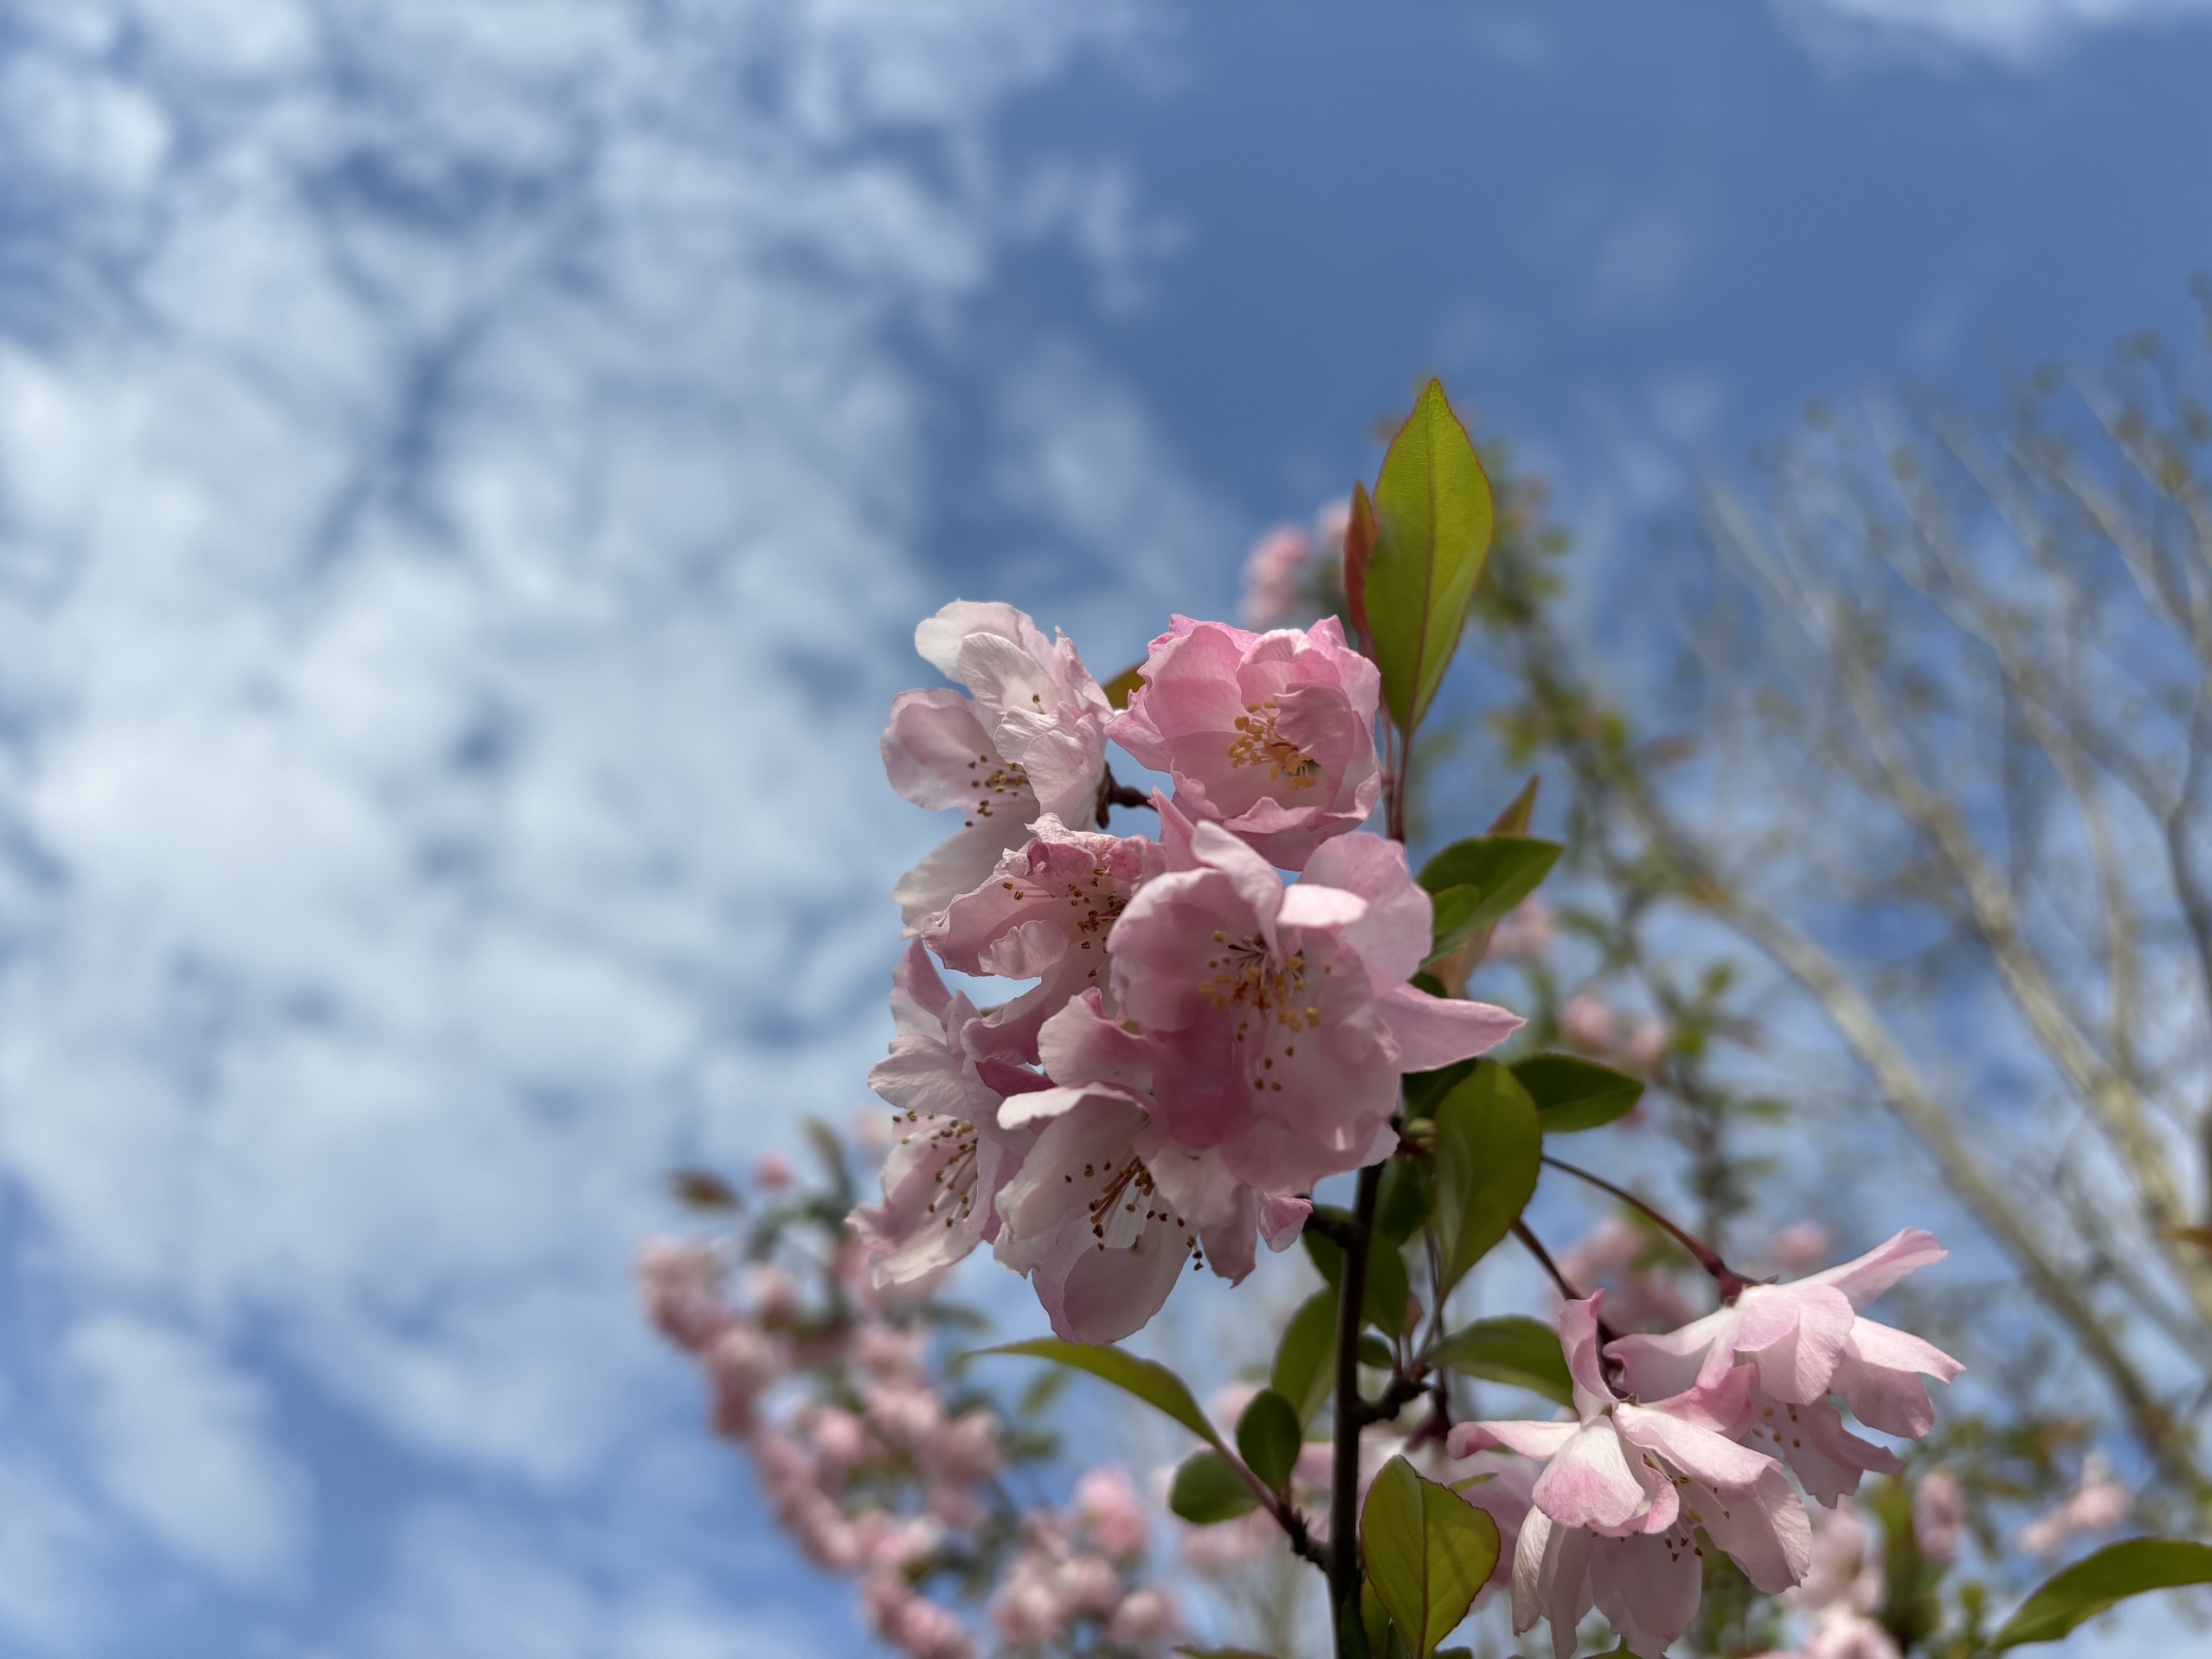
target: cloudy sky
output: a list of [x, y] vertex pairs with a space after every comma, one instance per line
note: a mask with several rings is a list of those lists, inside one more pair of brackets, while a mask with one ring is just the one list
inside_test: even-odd
[[804, 1111], [854, 1108], [897, 940], [887, 884], [934, 833], [881, 786], [873, 743], [916, 617], [956, 594], [1017, 600], [1118, 667], [1172, 608], [1222, 610], [1243, 546], [1373, 466], [1370, 428], [1428, 370], [1546, 465], [1595, 560], [1628, 556], [1701, 460], [1736, 453], [1814, 395], [1911, 377], [1972, 388], [1994, 352], [2090, 354], [2120, 331], [2186, 320], [2185, 279], [2212, 263], [2212, 222], [2186, 190], [2212, 144], [2212, 9], [2162, 0], [1778, 0], [1770, 7], [1391, 3], [1172, 6], [1156, 0], [6, 0], [0, 3], [0, 1653], [703, 1659], [853, 1650], [850, 1617], [762, 1527], [736, 1465], [701, 1440], [694, 1381], [637, 1328], [627, 1270], [672, 1161], [742, 1161]]

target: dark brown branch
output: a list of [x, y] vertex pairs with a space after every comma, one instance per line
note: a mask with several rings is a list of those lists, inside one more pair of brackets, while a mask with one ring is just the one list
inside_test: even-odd
[[1350, 1659], [1343, 1646], [1347, 1605], [1357, 1611], [1362, 1573], [1357, 1537], [1360, 1441], [1364, 1404], [1358, 1387], [1359, 1338], [1364, 1324], [1364, 1290], [1373, 1227], [1379, 1196], [1381, 1166], [1373, 1164], [1359, 1171], [1350, 1237], [1344, 1241], [1336, 1339], [1336, 1405], [1331, 1496], [1331, 1608], [1340, 1659]]

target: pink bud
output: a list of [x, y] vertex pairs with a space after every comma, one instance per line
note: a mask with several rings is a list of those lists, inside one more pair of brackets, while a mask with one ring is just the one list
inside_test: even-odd
[[723, 1270], [719, 1256], [708, 1245], [666, 1238], [653, 1238], [641, 1246], [638, 1265], [640, 1291], [649, 1318], [669, 1341], [688, 1352], [701, 1353], [730, 1324], [733, 1316], [719, 1295]]
[[789, 1159], [781, 1153], [771, 1152], [762, 1155], [756, 1162], [754, 1173], [756, 1183], [762, 1190], [768, 1192], [779, 1191], [789, 1185], [795, 1177], [795, 1170]]
[[839, 1474], [847, 1473], [868, 1460], [871, 1449], [868, 1431], [858, 1418], [842, 1409], [825, 1407], [813, 1417], [810, 1426], [816, 1458], [826, 1471]]
[[1081, 1525], [1108, 1556], [1126, 1560], [1143, 1554], [1148, 1542], [1149, 1527], [1141, 1501], [1126, 1470], [1117, 1466], [1090, 1469], [1079, 1479], [1075, 1490], [1075, 1509]]
[[1587, 993], [1573, 996], [1559, 1011], [1559, 1024], [1562, 1037], [1572, 1045], [1585, 1051], [1603, 1052], [1611, 1047], [1614, 1039], [1614, 1014], [1602, 1001]]
[[1646, 1020], [1639, 1023], [1629, 1036], [1623, 1048], [1623, 1058], [1632, 1071], [1648, 1074], [1656, 1070], [1664, 1058], [1671, 1039], [1670, 1032], [1667, 1026], [1656, 1021]]
[[1915, 1538], [1923, 1554], [1932, 1560], [1946, 1565], [1956, 1559], [1958, 1542], [1966, 1518], [1964, 1495], [1956, 1478], [1945, 1469], [1935, 1469], [1921, 1478], [1913, 1494], [1913, 1519]]
[[1123, 1599], [1109, 1622], [1107, 1633], [1109, 1642], [1118, 1647], [1146, 1647], [1173, 1633], [1177, 1624], [1173, 1600], [1161, 1588], [1148, 1586], [1135, 1590]]

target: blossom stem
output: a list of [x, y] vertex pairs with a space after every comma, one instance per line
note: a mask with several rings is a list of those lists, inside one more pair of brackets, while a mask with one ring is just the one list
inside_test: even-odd
[[1611, 1194], [1640, 1212], [1682, 1244], [1718, 1284], [1723, 1303], [1733, 1304], [1750, 1282], [1733, 1270], [1713, 1248], [1634, 1193], [1589, 1171], [1546, 1154], [1542, 1161]]
[[1113, 775], [1109, 768], [1105, 772], [1099, 788], [1096, 815], [1102, 829], [1107, 826], [1110, 808], [1116, 807], [1129, 808], [1150, 807], [1153, 802], [1148, 795], [1133, 786], [1120, 783]]
[[1359, 1456], [1365, 1404], [1358, 1390], [1359, 1338], [1364, 1324], [1364, 1289], [1382, 1166], [1372, 1165], [1359, 1171], [1350, 1236], [1344, 1240], [1336, 1338], [1334, 1444], [1331, 1485], [1330, 1569], [1332, 1613], [1339, 1659], [1348, 1659], [1344, 1632], [1347, 1605], [1356, 1612], [1362, 1579], [1357, 1537]]
[[[1571, 1302], [1585, 1300], [1585, 1295], [1567, 1279], [1548, 1251], [1524, 1221], [1516, 1219], [1513, 1225], [1514, 1235], [1529, 1251], [1553, 1282], [1564, 1301]], [[1618, 1334], [1600, 1318], [1597, 1326], [1601, 1349], [1616, 1339]]]

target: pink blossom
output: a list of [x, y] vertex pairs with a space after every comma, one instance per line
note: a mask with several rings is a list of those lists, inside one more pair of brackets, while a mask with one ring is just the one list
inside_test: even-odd
[[762, 1155], [756, 1162], [753, 1174], [756, 1183], [762, 1191], [775, 1192], [788, 1186], [795, 1177], [795, 1170], [788, 1157], [778, 1152], [770, 1152]]
[[899, 1141], [888, 1157], [882, 1175], [883, 1204], [856, 1207], [851, 1225], [867, 1249], [878, 1285], [910, 1284], [962, 1258], [978, 1242], [996, 1237], [1000, 1219], [993, 1200], [1034, 1138], [1028, 1132], [1000, 1130], [999, 1108], [1006, 1090], [1042, 1082], [996, 1061], [977, 1061], [963, 1038], [978, 1016], [965, 995], [949, 993], [919, 942], [909, 948], [897, 972], [892, 1006], [898, 1031], [887, 1058], [869, 1074], [871, 1088], [905, 1113]]
[[907, 1659], [972, 1659], [975, 1650], [973, 1639], [955, 1616], [938, 1603], [914, 1595], [897, 1605], [895, 1616], [881, 1632]]
[[1244, 593], [1241, 613], [1248, 626], [1265, 630], [1294, 622], [1307, 610], [1308, 564], [1315, 550], [1303, 530], [1296, 525], [1282, 525], [1269, 530], [1248, 554], [1242, 573]]
[[1814, 1611], [1836, 1607], [1860, 1613], [1869, 1612], [1881, 1604], [1885, 1588], [1881, 1568], [1869, 1559], [1873, 1535], [1854, 1504], [1842, 1501], [1830, 1511], [1816, 1518], [1813, 1530], [1810, 1567], [1803, 1584], [1791, 1594], [1794, 1602]]
[[1131, 1591], [1115, 1611], [1106, 1629], [1107, 1642], [1118, 1648], [1149, 1650], [1176, 1630], [1177, 1620], [1174, 1602], [1165, 1591], [1156, 1586], [1145, 1586]]
[[1141, 685], [1108, 729], [1110, 736], [1142, 764], [1173, 776], [1178, 807], [1193, 820], [1219, 822], [1246, 840], [1270, 865], [1301, 870], [1321, 845], [1365, 821], [1379, 797], [1380, 776], [1373, 732], [1381, 683], [1374, 665], [1347, 645], [1339, 621], [1327, 617], [1309, 630], [1283, 629], [1263, 634], [1176, 616], [1168, 633], [1152, 641]]
[[936, 1479], [958, 1484], [969, 1484], [989, 1479], [1000, 1472], [1005, 1464], [1001, 1424], [994, 1412], [977, 1406], [934, 1427], [920, 1442], [921, 1458]]
[[949, 688], [910, 691], [895, 698], [881, 749], [890, 781], [900, 794], [920, 807], [962, 810], [963, 827], [901, 879], [893, 891], [909, 930], [919, 929], [955, 897], [982, 884], [1002, 851], [1026, 840], [1030, 823], [1048, 812], [1075, 828], [1092, 825], [1104, 770], [1104, 724], [1112, 710], [1064, 635], [1048, 642], [1028, 616], [1004, 604], [954, 601], [916, 628], [919, 653], [973, 695]]
[[747, 1299], [756, 1318], [766, 1325], [788, 1325], [796, 1315], [799, 1306], [799, 1286], [788, 1271], [774, 1264], [763, 1264], [752, 1268], [746, 1279]]
[[719, 1293], [724, 1270], [720, 1257], [710, 1245], [654, 1238], [641, 1246], [637, 1270], [641, 1296], [649, 1318], [670, 1341], [690, 1353], [702, 1352], [731, 1323], [732, 1316]]
[[1514, 1624], [1518, 1633], [1548, 1617], [1557, 1659], [1572, 1659], [1579, 1622], [1593, 1604], [1603, 1611], [1632, 1653], [1656, 1659], [1688, 1628], [1701, 1594], [1696, 1529], [1731, 1555], [1759, 1589], [1774, 1594], [1802, 1579], [1810, 1564], [1810, 1527], [1804, 1509], [1778, 1463], [1731, 1440], [1746, 1411], [1748, 1374], [1649, 1405], [1618, 1399], [1604, 1379], [1597, 1337], [1602, 1294], [1563, 1308], [1559, 1327], [1573, 1382], [1577, 1422], [1493, 1422], [1463, 1424], [1450, 1431], [1447, 1448], [1456, 1456], [1497, 1444], [1545, 1461], [1515, 1548]]
[[923, 1373], [927, 1337], [923, 1330], [899, 1330], [887, 1324], [871, 1321], [861, 1326], [851, 1334], [850, 1351], [852, 1361], [863, 1373], [879, 1380], [919, 1380]]
[[1664, 1058], [1671, 1040], [1670, 1030], [1662, 1023], [1653, 1019], [1638, 1022], [1622, 1044], [1622, 1059], [1633, 1071], [1647, 1074], [1655, 1071]]
[[1816, 1221], [1800, 1220], [1783, 1228], [1772, 1240], [1768, 1251], [1769, 1259], [1777, 1271], [1803, 1274], [1827, 1258], [1832, 1244], [1827, 1230]]
[[1263, 1510], [1257, 1510], [1232, 1521], [1207, 1527], [1187, 1527], [1178, 1544], [1178, 1557], [1185, 1569], [1202, 1578], [1217, 1579], [1244, 1571], [1272, 1556], [1282, 1546], [1283, 1536], [1273, 1517]]
[[825, 1471], [836, 1476], [849, 1472], [866, 1460], [872, 1450], [868, 1432], [861, 1419], [848, 1411], [834, 1407], [824, 1407], [812, 1414], [807, 1424], [818, 1463]]
[[1559, 1252], [1559, 1262], [1563, 1276], [1572, 1285], [1606, 1289], [1609, 1321], [1616, 1329], [1674, 1328], [1694, 1317], [1693, 1307], [1676, 1283], [1646, 1264], [1655, 1244], [1651, 1232], [1611, 1213], [1599, 1220], [1587, 1234]]
[[2131, 1495], [2114, 1478], [2104, 1457], [2093, 1453], [2086, 1458], [2075, 1491], [2023, 1527], [2017, 1539], [2021, 1549], [2035, 1556], [2054, 1556], [2075, 1537], [2108, 1532], [2125, 1521], [2133, 1507]]
[[918, 1451], [940, 1432], [944, 1421], [942, 1406], [936, 1394], [926, 1386], [911, 1383], [892, 1383], [870, 1386], [863, 1390], [864, 1415], [870, 1427], [886, 1442], [910, 1451]]
[[1900, 1659], [1900, 1650], [1885, 1629], [1860, 1612], [1838, 1609], [1824, 1612], [1804, 1649], [1803, 1659]]
[[1559, 1010], [1559, 1024], [1562, 1038], [1572, 1045], [1587, 1051], [1604, 1052], [1612, 1045], [1615, 1032], [1614, 1014], [1601, 1000], [1586, 993], [1572, 997]]
[[948, 967], [971, 974], [1042, 981], [965, 1032], [969, 1049], [1034, 1062], [1041, 1024], [1085, 987], [1101, 983], [1108, 964], [1108, 933], [1140, 884], [1165, 869], [1165, 851], [1154, 839], [1070, 830], [1048, 813], [1037, 820], [1032, 839], [1003, 855], [989, 879], [955, 900], [923, 930], [923, 939]]
[[1402, 846], [1368, 833], [1345, 834], [1319, 848], [1297, 884], [1286, 888], [1264, 858], [1215, 823], [1195, 824], [1182, 854], [1179, 826], [1162, 816], [1172, 869], [1137, 891], [1109, 939], [1114, 997], [1143, 1046], [1120, 1042], [1077, 1002], [1055, 1018], [1072, 1022], [1046, 1065], [1057, 1083], [1095, 1079], [1149, 1090], [1148, 1106], [1167, 1139], [1188, 1154], [1218, 1153], [1227, 1179], [1263, 1193], [1302, 1193], [1324, 1177], [1370, 1162], [1387, 1145], [1402, 1073], [1437, 1068], [1489, 1050], [1523, 1023], [1499, 1007], [1431, 997], [1407, 984], [1431, 942], [1431, 900], [1407, 873]]
[[1002, 1228], [994, 1250], [1000, 1263], [1029, 1277], [1057, 1334], [1071, 1341], [1103, 1342], [1118, 1340], [1141, 1328], [1162, 1305], [1197, 1243], [1195, 1232], [1165, 1199], [1134, 1147], [1151, 1124], [1145, 1109], [1125, 1090], [1104, 1085], [1083, 1089], [1056, 1089], [1018, 1097], [1019, 1110], [1051, 1114], [1019, 1171], [998, 1195]]
[[1531, 896], [1498, 923], [1491, 937], [1490, 954], [1504, 959], [1524, 962], [1536, 960], [1550, 948], [1555, 936], [1552, 909], [1540, 897]]
[[714, 1395], [714, 1421], [719, 1433], [741, 1436], [750, 1429], [759, 1397], [787, 1373], [788, 1359], [779, 1343], [751, 1326], [734, 1322], [716, 1337], [701, 1355]]
[[1058, 1640], [1064, 1626], [1065, 1614], [1057, 1594], [1043, 1572], [1026, 1557], [1006, 1576], [990, 1603], [989, 1611], [993, 1624], [1000, 1637], [1012, 1645], [1040, 1647]]
[[1148, 1546], [1150, 1528], [1145, 1509], [1128, 1472], [1118, 1466], [1104, 1466], [1088, 1470], [1078, 1479], [1074, 1494], [1074, 1511], [1082, 1527], [1106, 1555], [1117, 1560], [1140, 1557]]
[[1940, 1467], [1921, 1476], [1913, 1491], [1913, 1518], [1914, 1538], [1922, 1553], [1932, 1561], [1947, 1565], [1955, 1559], [1966, 1519], [1965, 1496], [1956, 1477]]
[[1642, 1393], [1669, 1393], [1694, 1383], [1711, 1384], [1741, 1360], [1754, 1366], [1759, 1387], [1776, 1401], [1803, 1405], [1820, 1402], [1829, 1391], [1840, 1393], [1862, 1421], [1881, 1431], [1919, 1439], [1933, 1426], [1933, 1409], [1919, 1377], [1923, 1373], [1948, 1383], [1964, 1369], [1958, 1362], [1921, 1339], [1858, 1316], [1857, 1311], [1904, 1276], [1946, 1254], [1929, 1233], [1909, 1228], [1856, 1260], [1787, 1284], [1747, 1286], [1734, 1303], [1666, 1336], [1624, 1336], [1611, 1351], [1625, 1366], [1630, 1385]]

